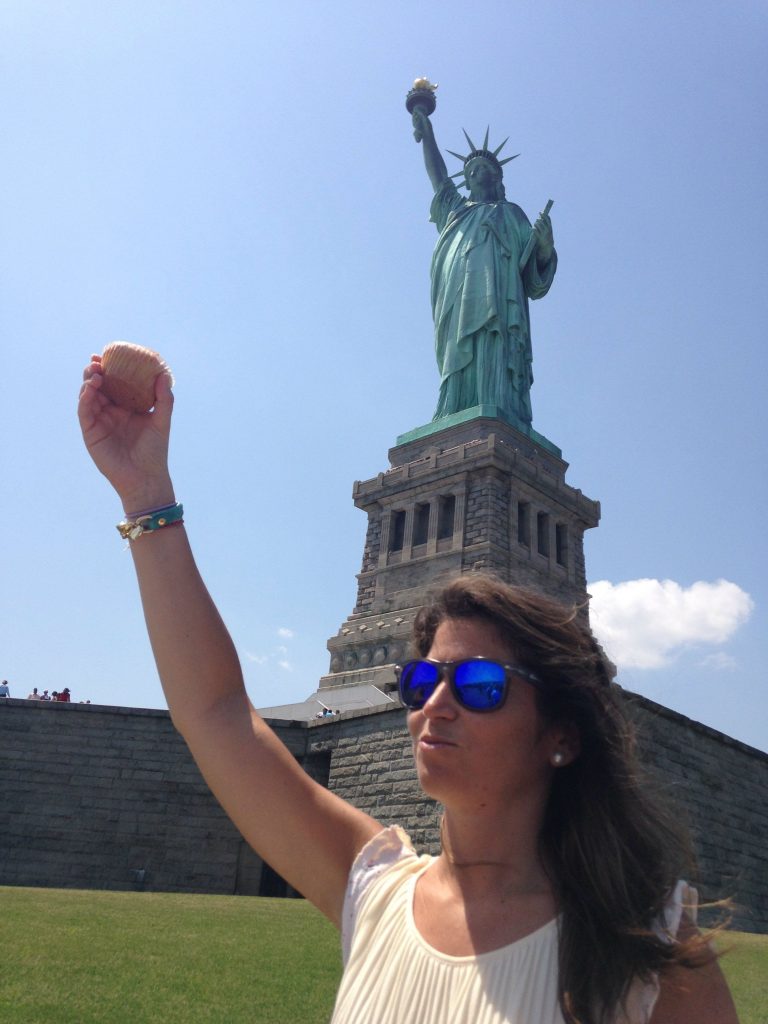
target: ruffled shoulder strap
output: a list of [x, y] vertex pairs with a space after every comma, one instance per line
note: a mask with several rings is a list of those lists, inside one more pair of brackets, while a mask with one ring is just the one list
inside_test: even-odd
[[419, 861], [406, 832], [397, 825], [385, 828], [366, 843], [357, 856], [351, 868], [344, 899], [341, 934], [343, 960], [346, 964], [350, 951], [352, 938], [359, 911], [364, 899], [376, 881], [391, 868], [405, 860]]
[[683, 914], [687, 917], [688, 921], [695, 925], [697, 921], [698, 905], [698, 891], [683, 880], [679, 880], [670, 894], [659, 921], [654, 924], [654, 930], [659, 937], [671, 942], [677, 937]]
[[[653, 924], [653, 930], [657, 936], [665, 942], [675, 942], [684, 913], [689, 922], [696, 924], [698, 905], [698, 891], [683, 880], [679, 880], [671, 892], [660, 916]], [[658, 998], [660, 989], [658, 976], [654, 975], [648, 982], [637, 979], [631, 985], [623, 1010], [616, 1015], [615, 1024], [648, 1024]]]

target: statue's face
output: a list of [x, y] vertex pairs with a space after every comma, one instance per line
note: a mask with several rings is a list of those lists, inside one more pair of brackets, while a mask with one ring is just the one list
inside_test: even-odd
[[472, 160], [465, 168], [465, 179], [472, 198], [478, 200], [494, 198], [499, 175], [495, 167], [488, 161], [479, 157]]

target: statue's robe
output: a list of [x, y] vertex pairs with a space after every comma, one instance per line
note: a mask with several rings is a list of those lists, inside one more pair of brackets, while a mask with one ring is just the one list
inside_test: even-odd
[[556, 271], [557, 257], [555, 252], [547, 264], [540, 268], [533, 253], [521, 274], [517, 265], [533, 230], [527, 216], [517, 205], [505, 201], [475, 202], [461, 195], [451, 181], [445, 181], [436, 193], [431, 206], [431, 219], [440, 231], [431, 266], [432, 294], [436, 355], [441, 377], [440, 394], [434, 420], [478, 405], [495, 406], [511, 421], [528, 428], [532, 422], [530, 390], [533, 379], [528, 299], [540, 298], [548, 292]]

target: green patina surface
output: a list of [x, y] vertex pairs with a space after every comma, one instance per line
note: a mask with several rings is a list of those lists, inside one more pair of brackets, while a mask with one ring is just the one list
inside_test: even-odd
[[397, 446], [422, 439], [446, 429], [477, 418], [484, 418], [499, 419], [508, 423], [526, 436], [534, 443], [547, 450], [558, 458], [562, 458], [562, 450], [552, 442], [531, 427], [523, 424], [507, 415], [506, 411], [495, 405], [478, 405], [432, 421], [427, 424], [415, 428], [397, 437], [396, 442]]
[[[440, 390], [434, 420], [443, 427], [447, 418], [478, 407], [496, 407], [503, 419], [530, 435], [532, 419], [530, 391], [533, 380], [528, 300], [546, 296], [555, 276], [557, 261], [549, 215], [550, 202], [532, 227], [521, 207], [506, 200], [501, 165], [514, 158], [497, 159], [503, 145], [490, 150], [487, 131], [482, 146], [477, 147], [467, 135], [470, 150], [466, 155], [454, 154], [464, 165], [458, 173], [450, 176], [436, 141], [427, 109], [422, 105], [410, 105], [415, 140], [422, 144], [425, 166], [434, 190], [430, 216], [439, 233], [431, 264], [431, 295], [435, 334], [435, 349], [440, 378]], [[451, 178], [459, 177], [470, 195], [461, 194]]]

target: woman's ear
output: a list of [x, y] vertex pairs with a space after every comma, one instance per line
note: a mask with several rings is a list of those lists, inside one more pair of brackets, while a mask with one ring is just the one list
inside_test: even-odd
[[581, 750], [580, 734], [576, 724], [569, 722], [559, 722], [554, 725], [550, 731], [550, 763], [555, 767], [563, 767], [575, 761], [579, 755]]

